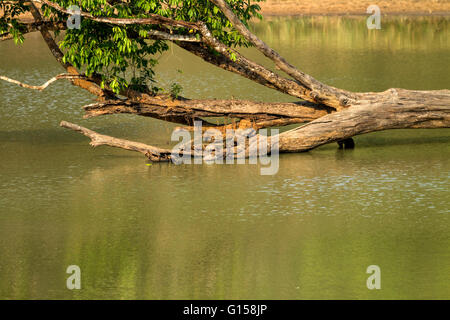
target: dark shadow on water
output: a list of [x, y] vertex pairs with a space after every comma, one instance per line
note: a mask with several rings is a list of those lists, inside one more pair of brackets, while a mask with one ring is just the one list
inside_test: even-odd
[[[361, 147], [380, 146], [403, 145], [414, 145], [436, 143], [448, 143], [450, 138], [450, 130], [441, 129], [427, 130], [409, 129], [411, 130], [391, 130], [366, 134], [354, 137], [355, 141], [355, 148]], [[46, 144], [51, 143], [88, 141], [90, 139], [78, 133], [72, 132], [62, 128], [52, 128], [48, 129], [17, 130], [9, 131], [0, 131], [0, 142], [10, 142], [39, 143]], [[102, 134], [109, 134], [114, 135], [114, 133], [108, 133], [115, 128], [107, 126], [100, 128], [91, 128]], [[337, 143], [330, 143], [322, 147], [339, 149]], [[124, 133], [115, 135], [119, 138], [128, 139], [133, 139], [133, 137], [128, 137]], [[144, 140], [151, 139], [152, 136], [158, 136], [156, 132], [149, 133], [149, 137]], [[161, 131], [159, 137], [165, 137], [166, 132]], [[352, 149], [344, 149], [347, 152]], [[138, 140], [143, 138], [134, 138]]]

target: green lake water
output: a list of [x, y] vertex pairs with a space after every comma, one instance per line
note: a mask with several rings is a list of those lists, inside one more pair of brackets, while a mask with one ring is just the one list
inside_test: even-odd
[[[92, 96], [64, 81], [60, 81], [43, 92], [37, 92], [0, 81], [0, 299], [223, 299], [450, 299], [450, 130], [399, 130], [374, 133], [356, 137], [356, 149], [341, 151], [334, 143], [306, 153], [280, 155], [279, 172], [272, 176], [260, 176], [260, 165], [177, 165], [162, 163], [149, 166], [141, 154], [105, 147], [91, 148], [86, 137], [58, 126], [61, 120], [73, 122], [102, 133], [161, 146], [169, 146], [173, 125], [148, 118], [120, 115], [85, 120], [80, 106], [92, 102]], [[382, 30], [367, 30], [365, 18], [316, 17], [312, 18], [279, 18], [253, 24], [253, 30], [297, 67], [327, 84], [355, 91], [379, 91], [394, 87], [425, 90], [450, 88], [450, 19], [444, 17], [382, 18]], [[293, 101], [291, 98], [204, 63], [200, 59], [174, 47], [160, 58], [157, 77], [167, 89], [173, 80], [183, 85], [183, 96], [194, 98], [237, 98], [267, 101]], [[38, 34], [31, 34], [20, 48], [9, 42], [0, 42], [0, 74], [32, 84], [40, 84], [63, 71], [53, 58]], [[80, 265], [82, 290], [66, 289], [66, 268], [70, 265]], [[381, 267], [381, 290], [368, 290], [366, 269], [370, 264]], [[267, 66], [272, 65], [253, 49], [244, 49], [243, 53]]]

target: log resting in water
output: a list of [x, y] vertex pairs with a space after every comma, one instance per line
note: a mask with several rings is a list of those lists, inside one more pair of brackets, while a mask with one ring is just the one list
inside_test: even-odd
[[[344, 110], [327, 115], [294, 129], [278, 134], [278, 147], [280, 152], [304, 152], [328, 143], [345, 140], [357, 135], [372, 132], [393, 129], [416, 128], [450, 128], [450, 90], [445, 90], [425, 92], [396, 89], [390, 90], [383, 95], [384, 99], [374, 99], [381, 102], [368, 102], [350, 107]], [[89, 130], [74, 125], [70, 126], [63, 122], [61, 126], [78, 131], [90, 137], [95, 145], [105, 144], [143, 153], [150, 159], [154, 161], [166, 161], [170, 159], [169, 150], [149, 146], [141, 144], [137, 147], [135, 142], [126, 141], [117, 139], [96, 134]], [[368, 100], [373, 100], [373, 97], [367, 96]], [[162, 158], [160, 154], [166, 154]], [[102, 137], [97, 139], [97, 135]]]
[[369, 102], [361, 100], [361, 103], [331, 114], [322, 117], [292, 130], [282, 133], [279, 137], [280, 151], [287, 152], [296, 152], [307, 151], [328, 143], [347, 139], [360, 134], [392, 129], [420, 128], [424, 129], [441, 128], [450, 128], [450, 90], [428, 91], [414, 91], [398, 89], [392, 89], [378, 95], [377, 100], [367, 95]]

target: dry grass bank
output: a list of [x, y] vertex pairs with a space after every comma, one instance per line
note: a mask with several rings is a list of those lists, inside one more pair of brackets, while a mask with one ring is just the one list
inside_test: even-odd
[[400, 15], [424, 15], [437, 14], [441, 15], [446, 14], [450, 15], [450, 0], [266, 0], [265, 2], [261, 2], [262, 14], [267, 16], [272, 15], [282, 16], [289, 15], [366, 15], [366, 10], [369, 5], [374, 4], [378, 5], [381, 10], [381, 14]]

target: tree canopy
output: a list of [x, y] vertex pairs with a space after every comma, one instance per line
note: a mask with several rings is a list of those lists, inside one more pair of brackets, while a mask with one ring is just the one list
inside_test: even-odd
[[[74, 5], [79, 6], [82, 15], [90, 19], [82, 19], [79, 28], [67, 29], [58, 45], [64, 52], [63, 63], [69, 63], [89, 76], [96, 74], [102, 77], [102, 88], [106, 83], [116, 94], [128, 86], [136, 90], [147, 90], [148, 87], [156, 93], [160, 88], [155, 84], [153, 67], [157, 64], [156, 55], [168, 50], [167, 39], [148, 40], [149, 35], [155, 35], [159, 31], [164, 34], [200, 39], [197, 29], [198, 22], [203, 22], [214, 37], [229, 47], [247, 46], [251, 45], [233, 26], [217, 6], [207, 0], [134, 0], [130, 1], [106, 0], [56, 0], [51, 2], [43, 1], [35, 1], [42, 5], [43, 18], [55, 23], [68, 20], [67, 9]], [[30, 6], [25, 5], [26, 1], [8, 1], [0, 0], [0, 8], [5, 12], [0, 19], [0, 33], [10, 33], [17, 43], [23, 43], [26, 30], [17, 18], [30, 11]], [[258, 0], [246, 1], [238, 0], [228, 2], [234, 12], [246, 26], [252, 17], [260, 18]], [[139, 19], [147, 19], [154, 18], [154, 23], [139, 23]]]

